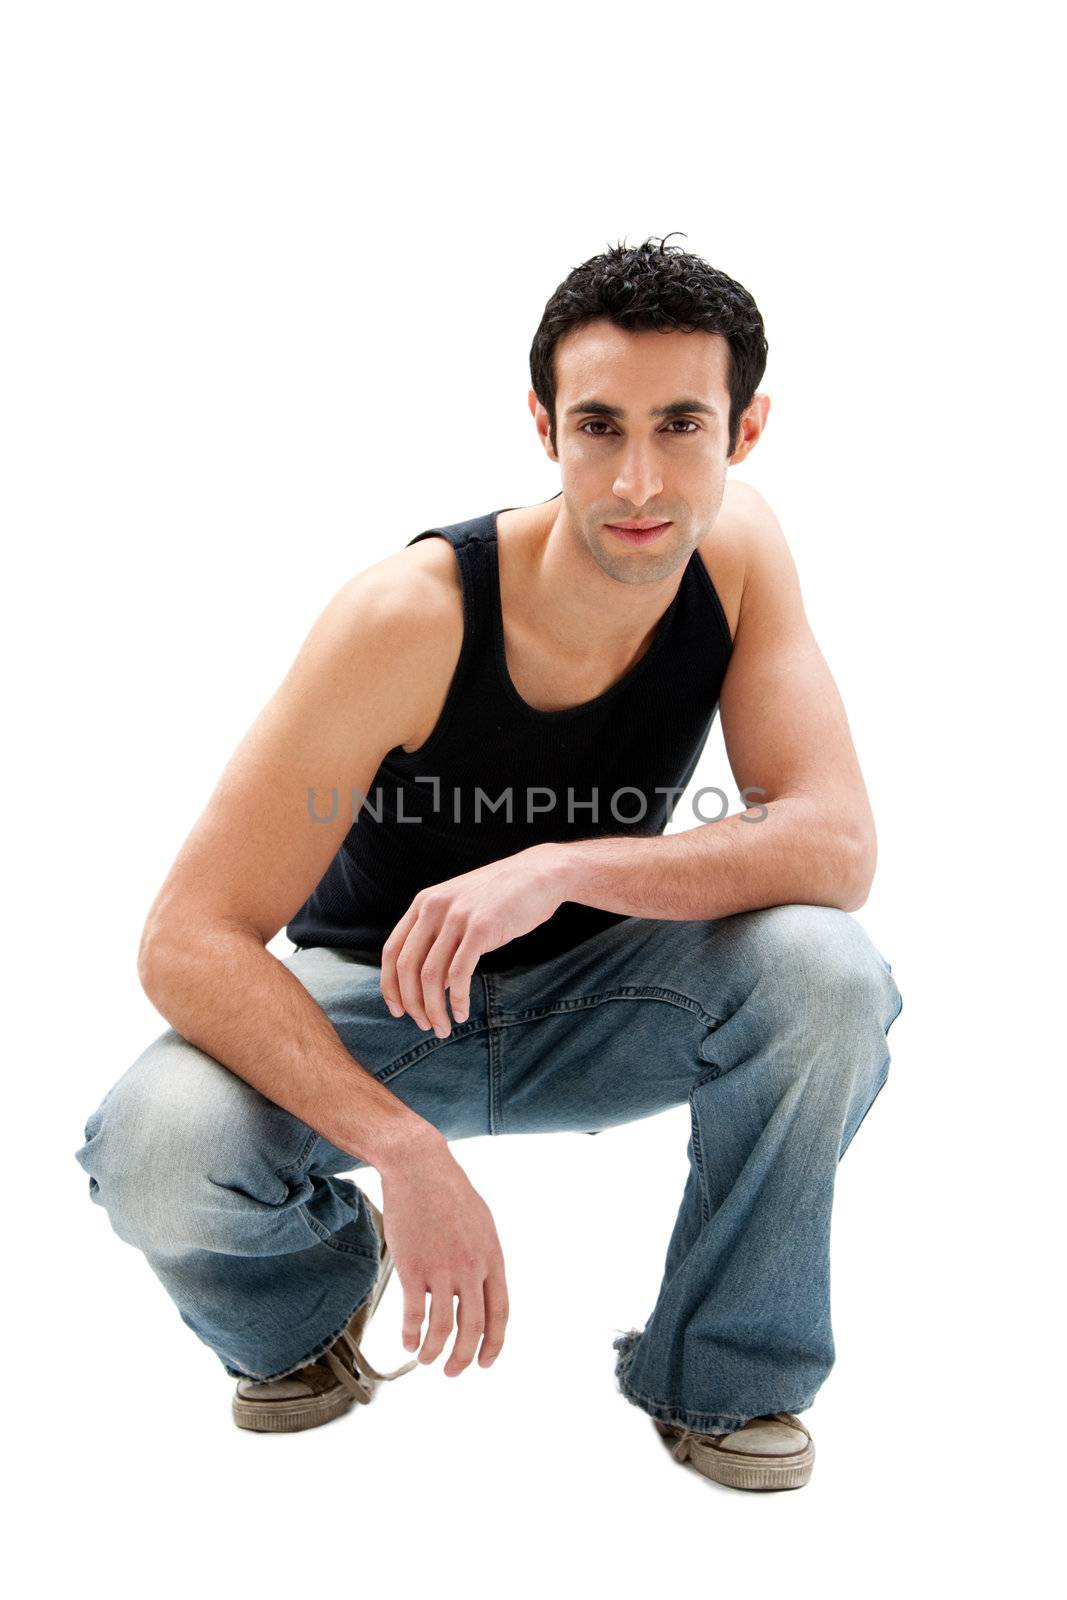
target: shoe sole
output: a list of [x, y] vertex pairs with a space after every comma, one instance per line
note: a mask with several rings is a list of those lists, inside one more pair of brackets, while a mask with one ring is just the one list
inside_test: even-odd
[[[354, 1404], [368, 1404], [372, 1394], [358, 1400], [338, 1383], [337, 1389], [321, 1395], [278, 1401], [255, 1401], [235, 1393], [232, 1402], [232, 1417], [238, 1427], [252, 1431], [267, 1432], [301, 1431], [328, 1423], [351, 1409]], [[393, 1269], [393, 1262], [385, 1241], [384, 1226], [380, 1211], [368, 1197], [364, 1196], [375, 1223], [382, 1249], [379, 1274], [368, 1302], [357, 1310], [365, 1310], [361, 1331], [366, 1328], [382, 1297]]]
[[[815, 1455], [814, 1444], [809, 1440], [804, 1450], [792, 1456], [778, 1458], [768, 1457], [743, 1460], [737, 1452], [728, 1456], [716, 1450], [702, 1450], [698, 1458], [695, 1452], [686, 1457], [681, 1464], [687, 1464], [711, 1480], [732, 1488], [761, 1491], [797, 1488], [806, 1485], [811, 1476]], [[656, 1429], [667, 1442], [672, 1444], [678, 1441], [670, 1426], [653, 1418]]]
[[340, 1395], [332, 1394], [319, 1397], [320, 1405], [314, 1406], [314, 1399], [262, 1402], [252, 1402], [241, 1396], [235, 1396], [232, 1409], [235, 1423], [240, 1428], [264, 1433], [301, 1431], [328, 1423], [349, 1410], [356, 1401], [343, 1389]]

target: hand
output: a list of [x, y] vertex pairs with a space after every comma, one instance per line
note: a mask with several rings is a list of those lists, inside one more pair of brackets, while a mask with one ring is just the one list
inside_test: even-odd
[[444, 996], [448, 988], [454, 1021], [463, 1022], [468, 1016], [471, 975], [480, 956], [544, 923], [566, 898], [562, 877], [563, 856], [559, 845], [537, 845], [420, 891], [382, 946], [381, 993], [394, 1017], [407, 1011], [421, 1028], [433, 1027], [440, 1038], [452, 1031]]
[[383, 1215], [387, 1243], [404, 1291], [403, 1343], [409, 1351], [418, 1347], [425, 1310], [425, 1294], [431, 1293], [429, 1328], [417, 1359], [427, 1365], [438, 1357], [452, 1328], [454, 1296], [459, 1297], [458, 1334], [444, 1369], [446, 1376], [456, 1376], [470, 1364], [480, 1337], [479, 1366], [489, 1367], [501, 1349], [509, 1310], [502, 1252], [491, 1213], [442, 1139], [439, 1147], [382, 1171]]

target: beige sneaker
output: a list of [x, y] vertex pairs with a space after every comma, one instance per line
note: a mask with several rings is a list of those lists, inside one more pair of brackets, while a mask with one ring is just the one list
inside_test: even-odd
[[653, 1419], [656, 1428], [663, 1438], [672, 1443], [671, 1454], [679, 1461], [688, 1461], [705, 1476], [729, 1487], [754, 1490], [788, 1489], [805, 1485], [810, 1478], [815, 1455], [813, 1438], [798, 1417], [788, 1412], [753, 1418], [737, 1430], [725, 1435], [706, 1435]]
[[369, 1299], [360, 1306], [333, 1345], [313, 1361], [282, 1378], [262, 1382], [240, 1379], [232, 1403], [234, 1421], [239, 1427], [264, 1432], [297, 1431], [321, 1425], [348, 1411], [355, 1403], [369, 1403], [378, 1382], [389, 1381], [414, 1369], [419, 1363], [414, 1359], [392, 1372], [378, 1373], [362, 1353], [359, 1343], [381, 1299], [394, 1265], [386, 1244], [382, 1214], [367, 1195], [363, 1195], [375, 1225], [379, 1241], [380, 1270]]

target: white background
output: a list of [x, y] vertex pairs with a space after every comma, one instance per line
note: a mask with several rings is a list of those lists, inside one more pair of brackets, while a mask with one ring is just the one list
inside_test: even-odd
[[[3, 157], [2, 436], [8, 775], [5, 798], [8, 1318], [5, 1430], [22, 1491], [16, 1517], [36, 1588], [51, 1571], [93, 1596], [175, 1587], [426, 1591], [775, 1594], [1041, 1586], [1047, 1504], [1064, 1412], [1058, 1287], [1062, 997], [1059, 646], [1062, 633], [1062, 258], [1054, 253], [1058, 76], [1044, 6], [449, 7], [396, 11], [331, 4], [37, 4], [4, 7], [0, 57]], [[230, 1423], [231, 1379], [185, 1326], [139, 1254], [114, 1236], [73, 1157], [87, 1114], [164, 1024], [138, 987], [134, 958], [147, 907], [240, 736], [275, 689], [314, 619], [343, 580], [429, 526], [550, 497], [560, 485], [527, 413], [528, 349], [545, 301], [570, 268], [614, 242], [673, 232], [755, 294], [768, 328], [770, 425], [741, 471], [776, 508], [797, 562], [808, 613], [846, 704], [880, 831], [879, 876], [859, 919], [891, 962], [904, 998], [888, 1084], [839, 1171], [832, 1243], [836, 1366], [808, 1413], [819, 1457], [803, 1492], [765, 1497], [722, 1489], [672, 1462], [643, 1415], [614, 1392], [612, 1339], [650, 1312], [685, 1173], [686, 1108], [602, 1135], [468, 1141], [455, 1152], [493, 1211], [505, 1251], [512, 1312], [497, 1366], [445, 1380], [440, 1357], [334, 1425], [287, 1439], [244, 1434]], [[400, 1364], [400, 1290], [394, 1278], [367, 1344], [377, 1365]], [[734, 791], [717, 727], [694, 780]]]

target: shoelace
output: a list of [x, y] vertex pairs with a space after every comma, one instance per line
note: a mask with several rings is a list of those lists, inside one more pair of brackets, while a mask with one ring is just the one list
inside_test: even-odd
[[[731, 1435], [707, 1435], [685, 1427], [671, 1449], [672, 1456], [680, 1462], [690, 1458], [692, 1442], [714, 1448], [719, 1441]], [[791, 1427], [799, 1428], [810, 1441], [811, 1436], [807, 1428], [799, 1419], [788, 1413], [775, 1413], [767, 1417], [752, 1420], [776, 1420], [781, 1421]]]
[[[391, 1372], [383, 1373], [377, 1371], [363, 1353], [357, 1342], [346, 1329], [320, 1359], [327, 1363], [345, 1389], [357, 1399], [369, 1400], [375, 1382], [392, 1380], [414, 1369], [419, 1363], [414, 1359]], [[335, 1353], [338, 1346], [343, 1343], [348, 1353], [351, 1363], [351, 1371]]]

